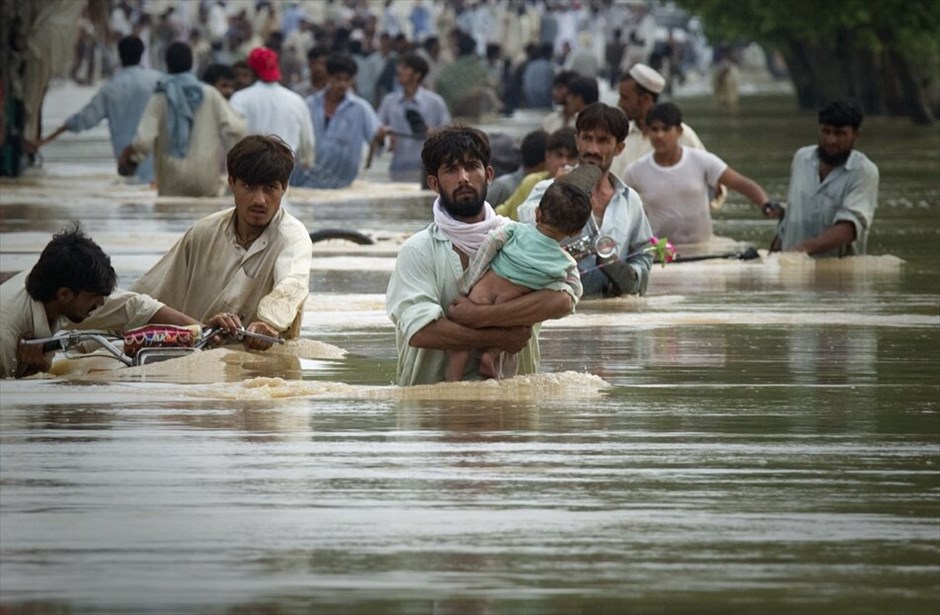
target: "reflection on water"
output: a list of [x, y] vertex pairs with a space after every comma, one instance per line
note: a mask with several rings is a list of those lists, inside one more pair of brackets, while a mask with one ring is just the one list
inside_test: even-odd
[[[501, 383], [453, 384], [402, 390], [393, 386], [396, 352], [383, 298], [395, 248], [318, 245], [301, 340], [269, 354], [226, 348], [143, 368], [96, 367], [89, 359], [60, 361], [59, 377], [0, 383], [0, 611], [16, 613], [558, 613], [692, 612], [701, 613], [936, 613], [940, 592], [940, 334], [940, 243], [937, 133], [874, 117], [866, 122], [865, 152], [882, 167], [882, 200], [870, 241], [873, 257], [828, 262], [768, 254], [755, 261], [704, 261], [654, 269], [648, 297], [582, 302], [574, 316], [544, 324], [542, 350], [545, 375]], [[153, 193], [77, 172], [57, 179], [3, 185], [0, 203], [0, 274], [28, 267], [50, 234], [77, 216], [111, 255], [123, 283], [137, 278], [196, 219], [227, 203], [223, 200], [158, 199]], [[790, 101], [756, 99], [736, 117], [714, 115], [705, 101], [682, 105], [705, 142], [740, 171], [782, 196], [792, 150], [814, 138], [814, 117], [792, 117]], [[414, 190], [383, 199], [366, 185], [356, 195], [292, 194], [289, 208], [312, 229], [346, 225], [391, 237], [415, 231], [429, 220], [430, 196]], [[765, 248], [774, 228], [734, 194], [716, 220], [716, 232]], [[77, 147], [63, 135], [59, 148]]]

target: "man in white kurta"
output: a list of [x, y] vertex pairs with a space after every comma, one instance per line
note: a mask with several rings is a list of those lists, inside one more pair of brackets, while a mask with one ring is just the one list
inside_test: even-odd
[[133, 290], [153, 296], [183, 312], [203, 321], [213, 314], [220, 312], [234, 313], [246, 324], [260, 320], [279, 332], [286, 332], [287, 337], [296, 337], [299, 331], [303, 305], [308, 295], [312, 248], [309, 233], [301, 222], [283, 210], [279, 210], [263, 233], [245, 250], [237, 241], [235, 231], [235, 209], [231, 208], [207, 216], [191, 227], [166, 255], [132, 286]]
[[314, 162], [314, 133], [310, 113], [306, 103], [300, 95], [278, 84], [281, 77], [277, 53], [262, 47], [253, 49], [246, 60], [258, 78], [254, 84], [235, 93], [231, 99], [231, 105], [247, 121], [247, 134], [276, 135], [283, 139], [293, 151], [297, 161], [302, 167], [311, 167]]
[[[167, 61], [170, 72], [164, 85], [165, 90], [156, 92], [150, 99], [138, 126], [136, 136], [119, 159], [119, 170], [128, 163], [139, 163], [153, 150], [158, 194], [162, 196], [219, 196], [225, 187], [224, 179], [219, 172], [219, 162], [225, 154], [245, 133], [245, 120], [235, 112], [215, 87], [195, 81], [188, 72], [192, 66], [192, 55], [186, 43], [175, 42], [168, 49], [168, 57], [172, 53], [180, 58], [175, 62]], [[172, 127], [169, 101], [175, 81], [179, 81], [193, 94], [201, 90], [200, 101], [193, 105], [191, 118], [180, 119], [176, 125], [186, 127], [186, 146], [179, 152], [174, 146], [175, 132]]]

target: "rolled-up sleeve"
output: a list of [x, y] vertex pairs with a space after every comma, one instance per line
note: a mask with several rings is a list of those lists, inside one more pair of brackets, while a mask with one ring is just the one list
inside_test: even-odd
[[840, 208], [835, 214], [833, 222], [846, 221], [852, 222], [855, 227], [857, 237], [862, 237], [871, 227], [877, 203], [879, 183], [879, 171], [873, 163], [862, 167], [861, 171], [853, 176], [848, 185]]

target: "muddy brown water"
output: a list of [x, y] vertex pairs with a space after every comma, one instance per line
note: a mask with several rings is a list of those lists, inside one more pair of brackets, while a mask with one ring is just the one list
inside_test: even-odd
[[[542, 375], [499, 383], [465, 383], [401, 389], [392, 385], [395, 369], [394, 334], [384, 312], [383, 291], [395, 257], [393, 240], [368, 248], [318, 244], [302, 341], [275, 356], [224, 350], [135, 371], [116, 369], [100, 358], [58, 362], [59, 377], [0, 382], [0, 603], [4, 612], [147, 613], [673, 613], [937, 613], [940, 597], [940, 131], [914, 128], [903, 121], [869, 118], [860, 146], [882, 169], [881, 200], [867, 258], [826, 262], [776, 255], [749, 262], [713, 260], [655, 269], [648, 298], [583, 302], [574, 316], [544, 326]], [[27, 268], [52, 232], [77, 217], [111, 254], [123, 282], [133, 281], [195, 220], [226, 201], [156, 199], [150, 191], [114, 184], [109, 164], [89, 163], [79, 153], [103, 146], [101, 133], [62, 140], [46, 154], [46, 175], [2, 185], [0, 271]], [[713, 150], [782, 199], [793, 149], [814, 139], [814, 119], [780, 97], [751, 97], [734, 117], [719, 113], [705, 100], [680, 101], [690, 122]], [[429, 197], [364, 185], [343, 201], [323, 202], [323, 195], [290, 195], [290, 207], [310, 227], [347, 226], [393, 237], [422, 228], [429, 218]], [[764, 248], [773, 227], [734, 194], [716, 221], [716, 232]]]

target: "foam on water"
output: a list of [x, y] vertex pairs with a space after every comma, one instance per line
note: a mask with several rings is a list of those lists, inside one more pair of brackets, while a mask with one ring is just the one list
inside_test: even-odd
[[187, 394], [194, 397], [236, 400], [260, 400], [299, 397], [316, 397], [403, 400], [481, 400], [518, 401], [555, 400], [583, 400], [597, 397], [610, 385], [597, 375], [569, 371], [559, 373], [536, 374], [501, 380], [470, 381], [401, 387], [356, 386], [338, 382], [306, 381], [292, 381], [276, 377], [258, 377], [231, 384], [222, 384], [188, 389]]

